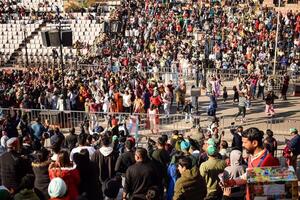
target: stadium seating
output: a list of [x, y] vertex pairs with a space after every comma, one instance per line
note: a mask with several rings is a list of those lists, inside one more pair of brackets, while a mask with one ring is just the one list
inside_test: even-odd
[[[23, 65], [26, 63], [26, 48], [27, 50], [28, 60], [31, 65], [56, 63], [56, 61], [53, 56], [53, 48], [57, 49], [58, 54], [60, 52], [58, 48], [54, 47], [44, 47], [42, 44], [42, 40], [40, 32], [43, 31], [57, 28], [58, 24], [51, 22], [44, 23], [43, 19], [33, 20], [28, 16], [21, 19], [11, 19], [6, 23], [0, 24], [0, 65], [9, 66], [16, 64]], [[107, 6], [104, 8], [105, 12], [96, 14], [97, 13], [63, 13], [63, 0], [51, 0], [46, 3], [42, 0], [20, 0], [17, 5], [21, 7], [25, 7], [28, 10], [34, 9], [35, 11], [51, 13], [55, 15], [57, 5], [60, 9], [61, 13], [64, 17], [63, 22], [63, 26], [72, 30], [73, 34], [73, 45], [77, 42], [84, 44], [83, 46], [93, 45], [95, 39], [104, 29], [104, 20], [108, 20], [109, 16], [109, 12], [116, 4], [116, 2], [107, 2]], [[88, 52], [86, 48], [76, 50], [74, 47], [63, 47], [63, 54], [67, 63], [71, 63], [75, 61], [74, 57], [79, 50], [82, 56], [83, 55]]]
[[25, 36], [29, 36], [39, 28], [39, 27], [42, 23], [42, 21], [35, 21], [37, 22], [31, 24], [28, 20], [11, 20], [10, 23], [6, 24], [0, 24], [0, 31], [1, 29], [0, 36], [0, 50], [2, 57], [1, 61], [3, 62], [7, 62], [10, 58], [11, 55], [19, 48], [22, 43], [23, 41], [24, 43]]
[[[62, 25], [72, 30], [73, 35], [73, 43], [74, 45], [77, 41], [85, 44], [92, 45], [95, 39], [103, 30], [103, 23], [97, 23], [96, 20], [88, 20], [83, 17], [77, 17], [74, 19], [64, 21], [69, 23]], [[60, 52], [58, 47], [46, 47], [42, 45], [42, 39], [40, 34], [36, 34], [27, 44], [28, 54], [30, 58], [30, 62], [34, 64], [54, 63], [55, 61], [52, 49], [56, 49], [58, 53]], [[63, 47], [63, 53], [66, 62], [71, 63], [75, 61], [74, 57], [77, 51], [75, 48], [69, 47]], [[44, 31], [58, 28], [58, 24], [47, 24], [42, 27], [41, 31]], [[25, 47], [23, 47], [21, 51], [22, 51], [21, 56], [19, 56], [19, 60], [22, 64], [26, 61]], [[80, 49], [82, 55], [87, 50]]]

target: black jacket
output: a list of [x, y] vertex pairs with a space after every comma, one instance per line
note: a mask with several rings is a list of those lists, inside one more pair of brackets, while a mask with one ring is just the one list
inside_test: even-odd
[[132, 151], [125, 151], [125, 152], [121, 154], [118, 158], [115, 166], [115, 171], [117, 172], [121, 172], [119, 173], [125, 174], [128, 167], [129, 167], [135, 163], [135, 159], [134, 152]]
[[145, 196], [149, 188], [153, 186], [160, 186], [159, 178], [157, 173], [157, 169], [151, 161], [147, 161], [145, 162], [138, 162], [128, 168], [126, 172], [125, 182], [124, 189], [123, 189], [125, 193], [129, 194], [130, 199], [145, 199]]
[[[114, 151], [113, 150], [111, 147], [102, 147], [96, 151], [93, 155], [91, 159], [91, 161], [95, 163], [97, 167], [98, 172], [97, 172], [99, 175], [99, 179], [101, 184], [108, 179], [109, 179], [115, 176], [115, 165], [118, 157], [118, 153]], [[102, 150], [105, 149], [107, 150]]]
[[8, 151], [10, 152], [5, 152], [0, 158], [0, 183], [9, 189], [13, 189], [15, 192], [18, 189], [21, 182], [22, 177], [23, 177], [28, 173], [29, 173], [30, 166], [28, 166], [29, 162], [25, 162], [27, 161], [21, 157], [17, 152], [13, 151]]
[[98, 178], [99, 176], [96, 164], [88, 160], [81, 165], [78, 165], [77, 168], [79, 170], [80, 174], [80, 184], [79, 188], [80, 194], [82, 194], [89, 200], [98, 200], [102, 199], [102, 192], [99, 180]]
[[242, 136], [240, 135], [236, 132], [231, 131], [233, 135], [232, 146], [232, 148], [238, 149], [238, 150], [242, 151], [243, 147], [242, 146]]
[[71, 151], [74, 147], [75, 149], [78, 140], [78, 136], [74, 134], [68, 134], [70, 135], [66, 136], [64, 144], [65, 148], [69, 149]]

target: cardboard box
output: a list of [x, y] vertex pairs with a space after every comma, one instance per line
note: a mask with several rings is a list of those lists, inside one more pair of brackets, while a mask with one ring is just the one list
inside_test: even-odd
[[251, 195], [251, 199], [256, 200], [289, 200], [298, 200], [298, 180], [293, 167], [266, 167], [260, 168], [247, 169], [247, 182], [249, 190]]

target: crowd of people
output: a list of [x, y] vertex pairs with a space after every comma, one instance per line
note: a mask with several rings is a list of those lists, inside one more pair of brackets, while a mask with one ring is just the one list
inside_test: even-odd
[[[29, 21], [25, 23], [34, 23], [38, 20], [43, 20], [48, 23], [52, 22], [56, 17], [57, 11], [61, 12], [63, 9], [62, 5], [56, 1], [46, 1], [38, 3], [36, 7], [27, 5], [20, 1], [11, 1], [1, 0], [0, 3], [1, 8], [0, 9], [0, 24], [8, 23], [12, 20], [19, 20], [26, 19]], [[91, 20], [96, 20], [100, 21], [102, 15], [108, 12], [107, 10], [107, 6], [100, 7], [99, 5], [94, 5], [96, 6], [85, 9], [84, 8], [80, 9], [75, 9], [70, 8], [70, 12], [63, 13], [62, 17], [65, 19], [76, 19], [76, 16], [73, 15], [72, 12], [81, 12], [81, 17]], [[83, 13], [87, 13], [86, 17]]]
[[[18, 123], [12, 124], [8, 127], [4, 124], [1, 125], [0, 170], [0, 193], [1, 200], [17, 199], [64, 200], [70, 200], [85, 199], [89, 200], [110, 199], [156, 199], [171, 199], [175, 200], [184, 199], [217, 199], [244, 199], [252, 199], [251, 194], [246, 189], [246, 168], [263, 167], [270, 166], [274, 167], [280, 165], [277, 155], [277, 143], [271, 130], [267, 130], [266, 134], [257, 128], [250, 128], [246, 130], [241, 126], [231, 128], [232, 140], [231, 145], [224, 139], [224, 132], [219, 132], [219, 126], [213, 126], [211, 131], [205, 133], [197, 140], [187, 137], [175, 130], [170, 137], [164, 134], [159, 136], [155, 141], [149, 137], [144, 147], [137, 146], [135, 138], [125, 131], [113, 128], [109, 129], [99, 128], [98, 132], [91, 135], [87, 130], [87, 124], [82, 124], [79, 134], [75, 133], [75, 129], [71, 128], [68, 135], [64, 135], [58, 128], [54, 130], [44, 126], [39, 120], [32, 124], [26, 122], [26, 117], [22, 117]], [[287, 164], [297, 168], [297, 157], [300, 152], [300, 136], [296, 128], [290, 128], [291, 139], [287, 142], [286, 156]]]
[[[215, 94], [217, 98], [221, 95], [222, 89], [218, 84], [212, 85], [220, 80], [220, 76], [211, 77], [208, 81], [206, 69], [216, 69], [220, 71], [228, 69], [236, 69], [247, 74], [246, 81], [239, 81], [236, 86], [238, 92], [248, 89], [243, 93], [251, 99], [256, 95], [256, 88], [258, 88], [257, 96], [264, 96], [264, 92], [273, 90], [274, 84], [274, 79], [265, 76], [272, 67], [272, 63], [274, 56], [276, 25], [276, 13], [274, 9], [251, 3], [249, 6], [240, 6], [241, 1], [226, 1], [222, 7], [217, 1], [208, 5], [201, 2], [193, 4], [191, 2], [183, 3], [123, 1], [121, 6], [114, 11], [114, 18], [120, 20], [122, 27], [121, 32], [107, 36], [101, 35], [101, 42], [94, 44], [94, 48], [87, 48], [91, 55], [99, 55], [95, 57], [88, 57], [89, 62], [94, 63], [96, 67], [88, 67], [76, 70], [69, 68], [64, 70], [64, 77], [58, 68], [51, 69], [43, 67], [30, 69], [24, 72], [17, 71], [9, 74], [1, 71], [1, 94], [5, 102], [0, 103], [1, 107], [13, 107], [64, 110], [80, 110], [89, 109], [95, 111], [114, 111], [119, 112], [128, 111], [129, 106], [131, 112], [147, 112], [151, 103], [157, 106], [165, 105], [165, 113], [168, 114], [171, 100], [176, 99], [178, 111], [185, 103], [186, 89], [186, 82], [173, 75], [179, 73], [179, 77], [201, 79], [209, 94], [216, 87]], [[290, 68], [297, 69], [299, 65], [299, 42], [300, 20], [299, 13], [288, 12], [286, 16], [280, 15], [279, 21], [278, 52], [277, 58], [279, 62], [277, 70]], [[173, 83], [166, 81], [166, 76], [162, 77], [167, 71], [171, 74], [169, 79], [173, 79]], [[285, 86], [282, 93], [284, 99], [287, 88]], [[284, 86], [288, 85], [288, 77], [284, 82]], [[263, 86], [268, 82], [268, 88]], [[62, 105], [61, 99], [66, 100]], [[197, 32], [197, 39], [193, 38]], [[159, 101], [154, 100], [157, 96]]]
[[[91, 48], [86, 62], [94, 65], [86, 68], [66, 67], [62, 72], [60, 68], [35, 67], [24, 70], [0, 71], [0, 107], [5, 108], [64, 110], [77, 110], [89, 113], [147, 113], [149, 117], [149, 126], [153, 134], [159, 134], [158, 114], [162, 112], [168, 117], [172, 113], [171, 106], [176, 102], [176, 111], [186, 113], [186, 123], [198, 106], [197, 98], [187, 99], [188, 87], [185, 79], [191, 78], [199, 80], [191, 88], [202, 85], [210, 99], [206, 115], [216, 118], [219, 100], [228, 101], [230, 88], [224, 87], [220, 74], [230, 69], [237, 70], [239, 74], [236, 84], [233, 88], [233, 103], [237, 105], [239, 110], [234, 119], [242, 115], [241, 121], [244, 123], [247, 109], [251, 109], [251, 101], [262, 98], [265, 102], [267, 116], [274, 116], [275, 85], [274, 78], [265, 76], [272, 70], [275, 53], [275, 43], [277, 24], [277, 13], [273, 8], [263, 7], [262, 2], [237, 0], [221, 2], [189, 1], [185, 2], [163, 1], [147, 1], [123, 0], [121, 6], [113, 10], [113, 19], [120, 22], [121, 28], [120, 32], [102, 34]], [[125, 130], [118, 129], [118, 121], [111, 119], [111, 127], [95, 127], [91, 135], [89, 129], [90, 124], [86, 121], [81, 125], [79, 135], [73, 127], [67, 137], [57, 128], [53, 129], [42, 123], [39, 118], [34, 122], [29, 121], [26, 113], [7, 113], [0, 118], [1, 132], [0, 167], [0, 199], [34, 199], [69, 200], [86, 199], [90, 200], [109, 199], [175, 199], [207, 199], [252, 199], [252, 194], [246, 188], [246, 168], [273, 166], [280, 166], [276, 153], [277, 143], [271, 130], [266, 131], [266, 138], [263, 131], [255, 127], [244, 130], [242, 126], [229, 130], [233, 137], [231, 144], [224, 139], [217, 126], [212, 126], [198, 141], [174, 131], [171, 136], [159, 135], [155, 141], [149, 138], [147, 144], [140, 148], [135, 138]], [[286, 16], [279, 13], [279, 23], [277, 61], [276, 70], [292, 70], [294, 75], [298, 73], [300, 45], [300, 13], [288, 12]], [[300, 137], [296, 128], [290, 128], [291, 137], [284, 154], [288, 164], [297, 169], [297, 157], [300, 152]], [[0, 15], [3, 24], [9, 19], [22, 16], [23, 9], [7, 2], [1, 2]], [[286, 100], [290, 77], [287, 73], [282, 77], [281, 98]], [[169, 81], [166, 77], [167, 73], [172, 75]], [[216, 70], [214, 74], [207, 73], [212, 69]]]

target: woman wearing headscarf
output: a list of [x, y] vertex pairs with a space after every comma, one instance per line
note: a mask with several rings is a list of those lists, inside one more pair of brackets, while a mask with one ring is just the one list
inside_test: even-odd
[[[226, 167], [224, 170], [224, 180], [236, 179], [243, 175], [246, 171], [246, 166], [242, 164], [242, 152], [239, 150], [232, 150], [230, 154], [230, 166]], [[243, 186], [239, 186], [237, 187], [233, 187], [231, 191], [232, 191], [231, 195], [231, 199], [243, 199], [243, 198], [245, 195], [245, 187]]]

